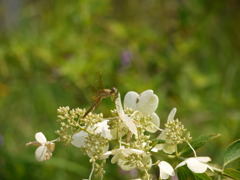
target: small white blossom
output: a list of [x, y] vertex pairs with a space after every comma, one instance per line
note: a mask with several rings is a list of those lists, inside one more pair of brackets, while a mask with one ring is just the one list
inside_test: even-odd
[[36, 160], [40, 161], [44, 161], [50, 159], [55, 148], [55, 144], [51, 141], [47, 141], [46, 137], [45, 136], [42, 132], [39, 132], [35, 134], [35, 137], [36, 141], [27, 143], [26, 146], [33, 145], [38, 146], [38, 147], [35, 152], [35, 156]]
[[[93, 134], [99, 134], [103, 137], [110, 140], [112, 139], [112, 136], [110, 132], [109, 127], [107, 124], [108, 120], [104, 120], [104, 121], [98, 123], [92, 126], [87, 128], [88, 132], [92, 133]], [[79, 132], [74, 134], [72, 137], [72, 142], [70, 143], [76, 147], [80, 148], [84, 148], [88, 145], [86, 145], [86, 140], [89, 135], [88, 133], [82, 130], [82, 131]], [[91, 157], [93, 156], [93, 152], [97, 151], [95, 150], [97, 149], [93, 146], [91, 146], [91, 151], [88, 152], [88, 156]], [[101, 146], [103, 153], [107, 152], [109, 148], [109, 144], [105, 144], [107, 145]], [[102, 155], [101, 156], [101, 158], [104, 158]]]
[[85, 145], [86, 138], [88, 135], [88, 133], [84, 131], [81, 131], [77, 133], [72, 136], [72, 143], [71, 141], [72, 145], [73, 145], [79, 148], [84, 147]]
[[162, 161], [158, 164], [160, 171], [160, 178], [163, 179], [168, 179], [170, 175], [171, 176], [174, 176], [175, 174], [173, 167], [167, 162], [166, 161]]
[[[111, 140], [112, 138], [111, 132], [109, 128], [109, 125], [107, 125], [108, 120], [104, 120], [104, 121], [98, 123], [92, 126], [87, 128], [88, 131], [94, 134], [99, 134], [103, 137], [107, 139]], [[72, 136], [72, 141], [71, 143], [75, 146], [80, 148], [85, 146], [86, 137], [88, 136], [88, 133], [84, 131], [80, 131]]]
[[109, 125], [107, 124], [109, 120], [105, 120], [96, 124], [91, 128], [89, 128], [89, 131], [95, 133], [93, 134], [98, 134], [100, 133], [102, 137], [103, 137], [110, 140], [113, 138], [111, 134], [111, 132], [109, 128]]
[[192, 158], [188, 158], [176, 166], [176, 168], [183, 166], [187, 164], [187, 166], [192, 172], [197, 173], [204, 173], [207, 169], [211, 169], [209, 170], [214, 171], [211, 166], [210, 166], [207, 164], [206, 163], [212, 160], [211, 159], [210, 157], [190, 157]]
[[140, 112], [145, 115], [149, 115], [151, 118], [151, 123], [155, 126], [150, 125], [144, 128], [148, 131], [153, 133], [157, 131], [157, 128], [155, 128], [160, 126], [160, 120], [156, 113], [155, 112], [157, 108], [158, 104], [158, 97], [154, 94], [152, 90], [147, 90], [145, 91], [139, 95], [139, 94], [133, 91], [128, 92], [125, 96], [124, 99], [124, 108], [130, 108], [134, 111], [136, 111]]

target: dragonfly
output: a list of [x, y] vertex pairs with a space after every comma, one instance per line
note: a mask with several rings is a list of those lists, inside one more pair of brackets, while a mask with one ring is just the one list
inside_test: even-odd
[[102, 76], [101, 73], [98, 73], [97, 76], [97, 82], [100, 88], [98, 88], [100, 89], [96, 91], [96, 89], [97, 88], [92, 87], [93, 90], [94, 88], [94, 92], [95, 90], [96, 92], [95, 95], [96, 99], [95, 97], [95, 102], [93, 104], [86, 112], [83, 116], [84, 119], [91, 111], [92, 111], [101, 103], [102, 99], [110, 97], [112, 101], [113, 100], [116, 98], [117, 94], [117, 89], [114, 87], [110, 88], [112, 89], [107, 89], [103, 88]]

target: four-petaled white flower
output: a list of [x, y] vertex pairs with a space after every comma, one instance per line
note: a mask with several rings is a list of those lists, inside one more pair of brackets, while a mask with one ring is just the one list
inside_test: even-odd
[[150, 124], [149, 126], [145, 127], [146, 130], [152, 133], [156, 132], [158, 127], [160, 126], [160, 120], [156, 113], [155, 112], [157, 108], [159, 100], [158, 101], [158, 96], [154, 94], [152, 90], [146, 90], [139, 95], [139, 94], [133, 91], [128, 92], [125, 96], [124, 99], [124, 108], [130, 108], [134, 111], [136, 111], [140, 112], [144, 115], [148, 115], [151, 117], [151, 121], [152, 125]]
[[[158, 139], [165, 140], [165, 143], [159, 144], [156, 145], [152, 150], [153, 152], [157, 152], [158, 150], [162, 150], [166, 153], [171, 154], [175, 152], [176, 150], [176, 145], [172, 144], [171, 145], [172, 141], [173, 140], [167, 139], [165, 132], [165, 130], [163, 130], [161, 134], [156, 138]], [[177, 109], [175, 108], [173, 108], [169, 114], [168, 117], [167, 121], [170, 121], [174, 120], [174, 117], [176, 113]]]
[[44, 161], [50, 159], [55, 148], [55, 143], [54, 145], [53, 141], [47, 141], [46, 137], [45, 136], [42, 132], [39, 132], [35, 134], [35, 137], [36, 141], [27, 143], [26, 146], [33, 145], [38, 146], [38, 147], [35, 152], [35, 156], [36, 160], [40, 161]]
[[176, 168], [183, 166], [187, 164], [187, 166], [192, 172], [197, 173], [204, 173], [207, 169], [211, 169], [209, 170], [214, 171], [212, 167], [207, 164], [206, 163], [212, 160], [211, 159], [210, 157], [190, 157], [192, 158], [188, 158], [176, 166]]
[[160, 171], [160, 178], [163, 179], [168, 179], [170, 175], [171, 176], [174, 176], [175, 174], [173, 167], [167, 162], [166, 161], [162, 161], [158, 164]]

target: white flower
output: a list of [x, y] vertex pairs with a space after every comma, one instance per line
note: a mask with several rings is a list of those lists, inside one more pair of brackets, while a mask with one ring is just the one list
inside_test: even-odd
[[[108, 120], [105, 120], [96, 124], [91, 127], [87, 128], [88, 131], [95, 134], [100, 134], [101, 136], [110, 140], [112, 139], [112, 136], [109, 127], [109, 125], [107, 125]], [[75, 146], [80, 148], [85, 146], [86, 137], [88, 136], [88, 133], [84, 131], [80, 131], [72, 136], [72, 140], [73, 139], [71, 143]]]
[[79, 148], [84, 147], [85, 145], [86, 138], [88, 135], [88, 133], [84, 131], [81, 131], [77, 133], [72, 136], [72, 143], [71, 141], [72, 145], [73, 145]]
[[109, 125], [107, 124], [109, 120], [105, 120], [96, 124], [91, 128], [89, 128], [89, 131], [95, 133], [93, 134], [98, 134], [100, 133], [102, 137], [106, 138], [107, 139], [111, 140], [112, 138], [111, 132], [109, 128]]
[[[103, 137], [110, 140], [111, 138], [112, 140], [112, 136], [109, 129], [108, 130], [109, 126], [107, 124], [108, 120], [105, 120], [96, 124], [91, 127], [88, 127], [87, 130], [91, 133], [95, 134], [99, 134]], [[88, 133], [82, 130], [82, 131], [79, 132], [74, 134], [72, 137], [72, 142], [71, 142], [75, 147], [82, 148], [86, 147], [86, 138], [88, 135]], [[109, 146], [107, 143], [106, 146], [102, 147], [104, 153], [108, 151], [109, 147]], [[89, 158], [90, 157], [92, 157], [92, 154], [90, 150], [88, 153]], [[95, 147], [92, 147], [92, 152], [96, 151], [95, 150]]]
[[160, 178], [163, 179], [168, 179], [170, 175], [171, 176], [174, 176], [175, 174], [174, 170], [171, 165], [167, 162], [166, 161], [162, 161], [158, 164], [160, 171]]
[[[71, 142], [75, 147], [82, 148], [86, 147], [86, 138], [88, 135], [88, 133], [84, 131], [81, 131], [77, 133], [72, 136], [72, 142]], [[90, 148], [91, 150], [87, 153], [89, 157], [92, 157], [94, 152], [96, 151], [96, 147], [95, 146], [91, 146]], [[109, 145], [107, 144], [104, 146], [100, 148], [103, 150], [103, 153], [107, 152], [109, 148]], [[104, 158], [101, 153], [101, 159], [105, 159]]]
[[113, 138], [111, 134], [111, 132], [109, 128], [109, 125], [107, 124], [109, 120], [105, 120], [101, 122], [96, 124], [95, 126], [94, 124], [94, 128], [97, 128], [93, 131], [96, 133], [100, 133], [102, 137], [104, 137], [110, 140]]
[[124, 101], [124, 108], [129, 107], [127, 108], [131, 108], [135, 111], [139, 111], [145, 114], [150, 114], [154, 113], [157, 108], [158, 104], [158, 98], [155, 94], [154, 95], [152, 90], [147, 90], [145, 91], [139, 95], [139, 94], [133, 91], [128, 92], [125, 96]]
[[120, 97], [120, 93], [118, 93], [118, 96], [115, 101], [116, 107], [116, 109], [120, 118], [123, 122], [133, 134], [137, 136], [138, 135], [136, 126], [131, 118], [132, 117], [130, 117], [124, 113]]
[[[152, 150], [153, 152], [157, 152], [158, 150], [162, 150], [166, 153], [171, 154], [175, 152], [176, 150], [176, 145], [172, 144], [172, 141], [166, 137], [165, 130], [163, 130], [161, 134], [156, 138], [158, 139], [165, 140], [165, 143], [159, 144], [156, 145]], [[173, 108], [169, 114], [168, 117], [167, 121], [170, 121], [174, 120], [174, 117], [176, 113], [177, 109], [175, 108]]]
[[144, 151], [136, 149], [129, 148], [125, 148], [124, 146], [123, 146], [118, 149], [114, 149], [116, 150], [109, 151], [103, 154], [104, 157], [107, 158], [111, 155], [114, 155], [112, 159], [111, 158], [111, 163], [116, 163], [119, 159], [123, 159], [129, 156], [130, 155], [135, 153], [136, 154], [143, 154], [144, 152]]
[[204, 173], [207, 169], [211, 169], [209, 170], [214, 171], [211, 166], [210, 166], [207, 164], [206, 163], [212, 160], [211, 159], [210, 157], [192, 157], [190, 158], [189, 158], [185, 160], [176, 166], [176, 168], [183, 166], [187, 164], [187, 166], [192, 172], [197, 173]]
[[35, 156], [36, 160], [40, 161], [44, 161], [50, 159], [55, 148], [55, 144], [51, 141], [47, 141], [46, 137], [45, 136], [42, 132], [39, 132], [35, 134], [35, 137], [36, 141], [27, 143], [26, 146], [31, 145], [40, 146], [36, 149], [35, 154]]
[[158, 97], [154, 94], [152, 90], [147, 90], [145, 91], [139, 95], [139, 94], [133, 91], [128, 92], [125, 96], [124, 99], [124, 108], [130, 108], [134, 111], [138, 111], [145, 115], [150, 115], [151, 117], [151, 123], [155, 126], [150, 125], [144, 128], [148, 131], [153, 133], [157, 131], [157, 128], [155, 128], [160, 126], [160, 120], [156, 113], [155, 112], [157, 108], [158, 104]]

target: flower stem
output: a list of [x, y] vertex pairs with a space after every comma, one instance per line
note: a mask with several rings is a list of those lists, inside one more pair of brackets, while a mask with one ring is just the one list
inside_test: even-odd
[[89, 180], [91, 180], [94, 170], [94, 161], [92, 164], [92, 168], [91, 172], [89, 176]]
[[150, 180], [150, 175], [148, 173], [147, 169], [146, 169], [141, 161], [139, 161], [139, 162], [144, 169], [145, 172], [147, 176], [147, 180]]
[[154, 124], [155, 123], [150, 122], [155, 128], [162, 132], [164, 130], [162, 129], [161, 129]]
[[189, 142], [187, 141], [186, 141], [189, 146], [192, 150], [194, 154], [195, 157], [197, 157], [196, 152]]

